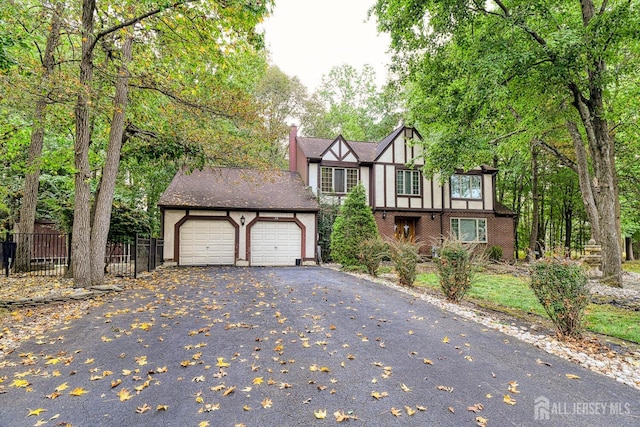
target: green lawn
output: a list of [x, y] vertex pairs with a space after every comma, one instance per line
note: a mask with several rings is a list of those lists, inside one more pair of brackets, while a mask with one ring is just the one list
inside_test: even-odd
[[[540, 315], [546, 318], [546, 314], [528, 284], [528, 279], [516, 277], [508, 274], [497, 274], [483, 273], [478, 275], [472, 287], [464, 298], [479, 305], [502, 311], [517, 316], [528, 314]], [[587, 330], [637, 343], [640, 343], [640, 312], [621, 309], [608, 304], [588, 304], [585, 315]], [[424, 273], [418, 275], [415, 286], [425, 286], [436, 290], [440, 290], [437, 273]]]
[[623, 268], [624, 272], [625, 271], [636, 273], [640, 273], [640, 260], [635, 260], [637, 261], [626, 261], [626, 262], [622, 264]]

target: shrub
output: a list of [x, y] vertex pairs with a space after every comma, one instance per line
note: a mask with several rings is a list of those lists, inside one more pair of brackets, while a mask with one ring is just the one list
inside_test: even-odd
[[398, 278], [398, 283], [402, 286], [411, 287], [416, 279], [416, 267], [420, 259], [419, 250], [421, 245], [410, 239], [399, 238], [401, 239], [388, 239], [388, 250], [389, 256], [394, 265]]
[[435, 260], [441, 288], [447, 300], [456, 303], [460, 301], [471, 287], [474, 274], [476, 273], [480, 265], [480, 258], [474, 255], [474, 246], [451, 238], [443, 241], [439, 251], [439, 257]]
[[498, 261], [502, 259], [503, 255], [503, 250], [501, 246], [493, 245], [488, 250], [487, 256], [490, 261]]
[[373, 214], [370, 207], [367, 205], [365, 189], [361, 184], [357, 184], [348, 194], [334, 223], [333, 228], [330, 247], [333, 260], [339, 263], [344, 267], [349, 266], [359, 265], [360, 262], [358, 258], [361, 250], [361, 243], [367, 239], [373, 238], [379, 235]]
[[554, 325], [560, 337], [579, 337], [582, 331], [584, 310], [589, 301], [589, 292], [587, 288], [587, 277], [582, 267], [569, 260], [552, 257], [547, 257], [530, 264], [531, 280], [531, 287], [542, 306]]
[[330, 245], [331, 234], [335, 220], [339, 212], [339, 204], [332, 201], [323, 200], [320, 196], [318, 200], [319, 202], [320, 210], [318, 214], [318, 244], [321, 249], [322, 262], [331, 262], [332, 260]]
[[382, 260], [388, 251], [387, 244], [378, 236], [367, 239], [361, 242], [359, 258], [361, 265], [365, 267], [367, 272], [374, 277], [377, 276], [377, 271]]

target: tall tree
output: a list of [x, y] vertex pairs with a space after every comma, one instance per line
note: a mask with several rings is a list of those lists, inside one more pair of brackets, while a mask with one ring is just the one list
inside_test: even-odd
[[[179, 0], [173, 3], [163, 2], [146, 2], [127, 5], [121, 14], [116, 11], [111, 19], [99, 21], [104, 26], [95, 31], [96, 7], [96, 0], [83, 0], [82, 7], [81, 32], [82, 37], [79, 81], [80, 87], [78, 91], [75, 109], [76, 134], [74, 146], [75, 150], [75, 199], [72, 246], [74, 286], [79, 287], [87, 287], [101, 282], [103, 275], [103, 262], [98, 257], [100, 250], [96, 247], [106, 238], [108, 227], [103, 216], [104, 212], [99, 213], [99, 226], [95, 231], [96, 244], [92, 245], [90, 206], [91, 199], [90, 182], [91, 174], [89, 158], [91, 135], [93, 93], [94, 55], [98, 44], [117, 31], [141, 25], [152, 18], [176, 11], [176, 19], [184, 21], [191, 19], [195, 23], [197, 36], [198, 24], [215, 21], [215, 25], [209, 25], [209, 31], [217, 29], [216, 34], [224, 35], [234, 43], [238, 38], [244, 40], [251, 38], [256, 24], [260, 18], [267, 10], [266, 3], [213, 1]], [[122, 135], [121, 127], [124, 116], [114, 115], [116, 120], [111, 126], [116, 126], [117, 130], [112, 133], [112, 138], [116, 139]], [[110, 203], [114, 194], [110, 189], [104, 199], [99, 199], [100, 205], [104, 209], [104, 203]], [[119, 164], [119, 156], [116, 152], [106, 155], [115, 164]], [[167, 28], [179, 36], [179, 29], [167, 21]], [[109, 150], [119, 151], [121, 141], [109, 145]], [[182, 98], [178, 93], [165, 91], [164, 95], [176, 98]], [[209, 72], [215, 74], [215, 67], [225, 64], [203, 64], [211, 66]], [[96, 259], [91, 258], [91, 249], [96, 251]], [[203, 42], [201, 34], [193, 43]], [[222, 39], [217, 40], [223, 44], [230, 44]], [[126, 94], [126, 90], [122, 87], [120, 92]], [[224, 106], [219, 106], [219, 111], [224, 111]], [[116, 113], [121, 106], [115, 105]], [[100, 265], [91, 265], [92, 260]], [[157, 85], [152, 89], [161, 90]], [[187, 3], [191, 3], [190, 7], [184, 7]], [[115, 102], [123, 102], [125, 97]], [[114, 174], [107, 176], [111, 180]], [[198, 108], [194, 104], [190, 108]]]
[[56, 1], [50, 9], [51, 15], [49, 29], [39, 71], [39, 83], [40, 93], [35, 101], [26, 169], [23, 195], [20, 213], [20, 221], [17, 228], [19, 235], [18, 250], [15, 267], [17, 271], [28, 271], [30, 264], [31, 236], [34, 231], [40, 174], [40, 164], [44, 141], [47, 108], [51, 94], [50, 80], [53, 73], [56, 62], [54, 55], [60, 41], [62, 4]]
[[374, 69], [369, 65], [365, 65], [360, 72], [352, 66], [346, 64], [332, 68], [328, 74], [323, 76], [320, 87], [307, 103], [305, 113], [302, 118], [302, 129], [305, 134], [316, 137], [333, 138], [339, 134], [350, 140], [363, 141], [377, 141], [382, 139], [398, 124], [399, 118], [398, 96], [387, 87], [380, 89], [376, 86]]
[[264, 77], [257, 86], [255, 95], [261, 107], [261, 115], [264, 119], [265, 135], [269, 149], [267, 156], [276, 165], [284, 166], [286, 143], [289, 130], [290, 121], [299, 117], [308, 94], [306, 89], [297, 77], [289, 77], [276, 66], [272, 65], [268, 68]]
[[[565, 121], [565, 138], [573, 140], [585, 205], [593, 229], [597, 230], [603, 250], [603, 268], [606, 280], [620, 287], [622, 278], [619, 228], [617, 224], [618, 205], [614, 139], [609, 121], [614, 116], [607, 108], [611, 89], [621, 80], [638, 81], [638, 69], [630, 64], [637, 62], [640, 16], [637, 3], [629, 0], [603, 1], [597, 6], [592, 0], [568, 0], [560, 2], [545, 0], [503, 2], [499, 0], [462, 2], [455, 0], [417, 2], [409, 0], [379, 0], [374, 8], [381, 29], [391, 33], [392, 46], [405, 69], [409, 81], [423, 83], [433, 76], [440, 85], [431, 84], [428, 88], [412, 87], [420, 96], [415, 97], [409, 108], [417, 112], [436, 106], [442, 117], [433, 122], [452, 125], [447, 129], [439, 127], [436, 144], [457, 148], [443, 151], [455, 159], [478, 160], [477, 154], [490, 152], [488, 141], [507, 137], [513, 132], [528, 133], [531, 138], [542, 138], [550, 129], [540, 125], [551, 121], [541, 117], [550, 112]], [[527, 116], [520, 125], [509, 127], [507, 116], [511, 105], [525, 105], [528, 101], [529, 108], [519, 113]], [[580, 161], [580, 155], [586, 155], [587, 162]]]

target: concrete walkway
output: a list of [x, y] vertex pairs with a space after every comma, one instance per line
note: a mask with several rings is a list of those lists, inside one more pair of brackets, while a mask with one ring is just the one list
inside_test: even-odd
[[640, 392], [518, 341], [388, 287], [319, 267], [293, 268], [227, 268], [167, 269], [152, 276], [147, 287], [118, 294], [109, 302], [45, 336], [38, 337], [7, 357], [0, 373], [5, 393], [0, 394], [0, 426], [67, 425], [78, 426], [282, 426], [335, 425], [338, 417], [344, 425], [382, 426], [541, 425], [557, 426], [640, 425]]

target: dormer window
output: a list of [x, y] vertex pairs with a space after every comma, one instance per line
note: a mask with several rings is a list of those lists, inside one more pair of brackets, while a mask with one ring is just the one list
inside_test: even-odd
[[321, 170], [321, 191], [324, 193], [343, 194], [347, 193], [358, 184], [358, 169], [354, 168], [344, 168], [322, 167]]
[[481, 175], [461, 175], [457, 174], [452, 176], [450, 180], [451, 196], [452, 198], [463, 199], [482, 199]]

